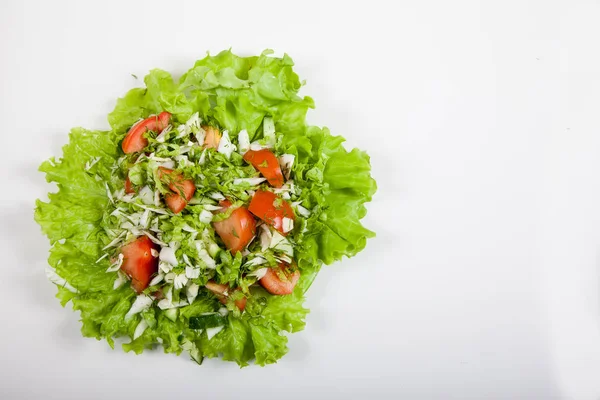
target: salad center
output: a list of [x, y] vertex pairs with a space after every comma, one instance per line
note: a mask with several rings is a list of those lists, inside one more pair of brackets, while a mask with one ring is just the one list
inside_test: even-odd
[[[128, 283], [139, 294], [129, 314], [139, 313], [154, 305], [163, 310], [170, 310], [192, 304], [199, 294], [206, 292], [224, 305], [223, 313], [230, 311], [243, 312], [254, 287], [259, 284], [271, 295], [291, 294], [300, 277], [294, 258], [294, 250], [311, 214], [300, 202], [301, 189], [293, 184], [294, 155], [276, 153], [277, 136], [272, 118], [264, 118], [262, 136], [252, 143], [245, 129], [232, 135], [202, 120], [197, 113], [182, 125], [173, 122], [169, 113], [164, 112], [138, 122], [130, 129], [122, 143], [124, 154], [113, 166], [114, 173], [123, 177], [123, 187], [112, 192], [106, 185], [111, 204], [102, 221], [107, 238], [101, 259], [108, 257], [112, 262], [106, 273], [115, 274], [114, 289]], [[205, 323], [194, 319], [194, 325], [201, 326]]]

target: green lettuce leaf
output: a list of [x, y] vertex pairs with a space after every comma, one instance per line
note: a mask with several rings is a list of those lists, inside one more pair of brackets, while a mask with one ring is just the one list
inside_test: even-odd
[[[165, 352], [179, 354], [186, 350], [198, 364], [206, 357], [220, 357], [246, 367], [252, 361], [260, 366], [275, 362], [288, 352], [286, 334], [304, 330], [308, 311], [303, 305], [306, 293], [322, 265], [355, 255], [365, 248], [367, 239], [375, 235], [359, 222], [366, 214], [364, 203], [370, 201], [376, 190], [376, 184], [370, 174], [370, 161], [367, 154], [357, 149], [346, 151], [343, 137], [330, 135], [329, 129], [306, 125], [306, 113], [315, 106], [312, 98], [298, 96], [302, 83], [293, 69], [294, 64], [290, 56], [274, 57], [268, 50], [256, 57], [239, 57], [228, 50], [200, 60], [177, 81], [166, 71], [154, 69], [144, 78], [145, 88], [134, 88], [117, 100], [115, 108], [107, 117], [112, 131], [91, 131], [80, 128], [73, 128], [60, 160], [50, 159], [39, 167], [49, 182], [55, 182], [58, 191], [48, 195], [48, 201], [37, 200], [34, 216], [52, 245], [48, 262], [51, 269], [58, 277], [58, 297], [63, 306], [71, 300], [74, 310], [80, 310], [83, 336], [106, 340], [112, 347], [117, 337], [131, 338], [122, 348], [135, 353], [161, 346]], [[104, 228], [111, 217], [106, 215], [112, 201], [109, 194], [122, 188], [126, 169], [114, 166], [123, 158], [120, 143], [129, 128], [140, 119], [163, 111], [171, 112], [175, 122], [184, 123], [197, 111], [205, 122], [227, 129], [234, 140], [242, 128], [248, 131], [251, 140], [261, 140], [263, 122], [266, 117], [274, 118], [277, 138], [276, 151], [296, 155], [293, 169], [294, 181], [301, 190], [298, 200], [311, 213], [301, 229], [297, 229], [289, 236], [296, 246], [295, 259], [302, 275], [293, 295], [273, 296], [254, 284], [248, 294], [248, 302], [244, 314], [231, 305], [221, 331], [210, 339], [206, 331], [190, 328], [190, 318], [217, 311], [223, 306], [214, 295], [202, 291], [192, 304], [176, 310], [160, 310], [156, 299], [150, 308], [126, 318], [137, 295], [127, 284], [113, 289], [117, 273], [105, 273], [110, 264], [102, 249], [110, 241]], [[182, 165], [181, 169], [186, 176], [196, 176], [203, 171], [204, 186], [235, 193], [240, 202], [249, 200], [244, 191], [238, 190], [230, 184], [237, 177], [255, 176], [256, 172], [234, 153], [230, 160], [215, 152], [210, 166]], [[197, 219], [203, 205], [189, 205], [189, 213], [162, 219], [162, 228], [168, 230], [167, 239], [181, 241], [180, 256], [194, 247], [193, 239], [188, 240], [183, 227], [203, 228]], [[243, 285], [241, 260], [221, 251], [217, 272], [220, 282]], [[154, 179], [154, 165], [144, 161], [128, 173], [135, 185]], [[214, 232], [210, 232], [207, 241], [215, 242]], [[197, 284], [202, 286], [207, 282], [197, 278]], [[197, 196], [208, 195], [199, 189]], [[147, 326], [141, 335], [139, 326]]]

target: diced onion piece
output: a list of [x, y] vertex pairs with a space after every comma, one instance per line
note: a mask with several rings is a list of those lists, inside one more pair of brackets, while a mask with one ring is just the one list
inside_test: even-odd
[[137, 296], [135, 300], [130, 309], [125, 316], [126, 321], [134, 315], [146, 310], [149, 309], [153, 301], [149, 296], [142, 294]]
[[106, 253], [104, 255], [97, 259], [95, 263], [97, 264], [99, 262], [103, 259], [107, 257], [108, 257], [108, 255], [110, 254]]
[[227, 308], [225, 307], [220, 307], [218, 311], [220, 315], [224, 317], [227, 316], [229, 312]]
[[193, 233], [198, 231], [196, 230], [188, 225], [189, 224], [185, 224], [182, 226], [182, 230], [188, 232]]
[[263, 224], [259, 226], [261, 230], [260, 237], [261, 249], [263, 252], [267, 250], [270, 247], [272, 239], [272, 234], [270, 228], [265, 224]]
[[282, 154], [278, 159], [281, 169], [286, 179], [286, 180], [290, 178], [291, 170], [295, 159], [295, 155], [291, 154]]
[[223, 330], [224, 326], [220, 326], [218, 327], [210, 328], [206, 328], [206, 332], [209, 340], [211, 339], [222, 330]]
[[113, 289], [117, 289], [127, 282], [129, 280], [128, 279], [127, 275], [120, 271], [117, 272], [117, 277], [114, 282], [113, 287]]
[[207, 268], [211, 269], [215, 269], [216, 267], [216, 262], [209, 254], [206, 249], [203, 248], [198, 250], [198, 256], [203, 263], [205, 264]]
[[159, 270], [166, 274], [173, 270], [173, 265], [160, 261], [159, 264]]
[[114, 246], [120, 242], [125, 235], [126, 233], [126, 231], [124, 231], [120, 234], [114, 239], [106, 246], [101, 250], [105, 250], [109, 248]]
[[205, 162], [206, 158], [206, 154], [207, 150], [205, 148], [202, 152], [198, 162], [199, 165], [203, 165]]
[[45, 270], [47, 278], [53, 283], [70, 291], [74, 293], [75, 293], [79, 292], [72, 286], [63, 278], [59, 275], [58, 274], [55, 269], [47, 265]]
[[141, 336], [148, 327], [148, 324], [145, 319], [141, 319], [141, 320], [138, 324], [134, 332], [133, 339], [134, 340], [135, 340]]
[[167, 246], [167, 244], [163, 242], [148, 232], [146, 231], [143, 232], [152, 242], [161, 246]]
[[279, 261], [284, 262], [290, 264], [294, 261], [288, 256], [284, 254], [282, 254], [274, 257]]
[[215, 200], [221, 201], [219, 200], [224, 200], [226, 199], [224, 195], [222, 193], [218, 192], [211, 192], [209, 195], [209, 197]]
[[261, 150], [266, 149], [269, 147], [261, 144], [262, 143], [256, 142], [252, 142], [250, 145], [250, 150], [257, 151]]
[[188, 279], [194, 279], [199, 277], [200, 275], [200, 268], [193, 267], [189, 266], [186, 266], [185, 274]]
[[274, 230], [275, 231], [271, 231], [271, 235], [272, 235], [269, 247], [272, 248], [276, 247], [279, 243], [286, 240], [284, 236], [279, 233], [278, 231]]
[[194, 267], [189, 258], [187, 255], [187, 254], [184, 253], [182, 256], [183, 259], [186, 264], [191, 267]]
[[266, 144], [269, 148], [273, 148], [275, 145], [276, 140], [275, 135], [275, 127], [274, 123], [273, 118], [267, 117], [265, 117], [263, 121], [263, 137], [265, 138]]
[[[260, 256], [258, 256], [248, 261], [243, 265], [249, 267], [260, 265], [267, 263], [267, 260], [264, 258]], [[254, 273], [250, 273], [251, 276]]]
[[181, 289], [187, 284], [188, 280], [188, 279], [185, 274], [180, 274], [176, 276], [174, 280], [174, 288], [177, 289]]
[[197, 297], [199, 289], [199, 285], [195, 283], [191, 283], [186, 289], [186, 294], [188, 301], [189, 304], [192, 304], [196, 297]]
[[165, 298], [158, 302], [157, 306], [162, 310], [181, 307], [188, 305], [188, 301], [182, 300], [177, 302], [173, 302], [169, 299]]
[[284, 233], [291, 232], [289, 231], [293, 230], [294, 224], [294, 220], [290, 218], [286, 217], [285, 216], [282, 220], [282, 229]]
[[150, 281], [149, 286], [153, 286], [158, 284], [159, 283], [164, 279], [164, 275], [161, 273], [160, 273], [157, 275]]
[[110, 265], [106, 272], [114, 272], [120, 269], [124, 259], [124, 255], [121, 253], [119, 253], [117, 260]]
[[146, 185], [146, 186], [142, 187], [139, 192], [139, 197], [145, 205], [154, 205], [154, 193], [150, 187]]
[[205, 209], [200, 212], [199, 217], [200, 222], [207, 224], [211, 222], [213, 217], [213, 213], [206, 209], [206, 206]]
[[245, 129], [240, 131], [238, 135], [239, 153], [243, 155], [244, 154], [250, 149], [250, 141], [248, 133]]
[[[259, 280], [262, 279], [266, 274], [268, 270], [268, 268], [262, 268], [258, 269], [249, 273], [248, 274], [248, 275], [256, 277], [258, 281]], [[266, 260], [265, 261], [266, 263]]]
[[178, 261], [175, 254], [175, 250], [171, 247], [162, 247], [162, 248], [159, 255], [159, 259], [164, 262], [174, 266], [178, 265]]
[[307, 218], [310, 216], [311, 212], [306, 208], [299, 204], [296, 206], [296, 210], [299, 215], [303, 217]]
[[236, 148], [231, 141], [227, 130], [224, 130], [222, 134], [221, 140], [219, 141], [219, 145], [217, 150], [218, 152], [223, 154], [229, 159], [231, 155], [235, 149]]
[[247, 184], [251, 186], [257, 186], [261, 183], [267, 180], [265, 179], [267, 178], [258, 177], [254, 177], [256, 178], [238, 178], [234, 179], [233, 183], [234, 185], [238, 185]]
[[269, 247], [282, 252], [293, 258], [293, 248], [290, 242], [286, 238], [276, 231], [272, 231], [272, 239]]
[[171, 132], [172, 128], [172, 125], [168, 124], [159, 134], [156, 138], [157, 142], [162, 143], [164, 143], [167, 135]]
[[169, 215], [169, 212], [163, 209], [150, 207], [145, 205], [141, 205], [136, 203], [133, 203], [133, 205], [139, 207], [143, 209], [147, 209], [151, 211], [152, 212], [163, 215]]
[[165, 278], [165, 282], [169, 283], [173, 283], [177, 275], [173, 272], [170, 272], [166, 274], [164, 280]]
[[149, 223], [149, 220], [150, 210], [146, 209], [142, 214], [139, 220], [139, 225], [143, 228], [147, 228]]

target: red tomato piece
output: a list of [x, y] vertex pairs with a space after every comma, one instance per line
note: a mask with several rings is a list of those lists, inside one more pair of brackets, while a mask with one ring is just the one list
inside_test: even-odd
[[[215, 230], [230, 251], [234, 254], [244, 249], [250, 242], [253, 238], [255, 234], [256, 223], [251, 213], [243, 206], [234, 210], [227, 219], [212, 223]], [[232, 205], [227, 199], [219, 203], [225, 208], [220, 212], [223, 212]]]
[[120, 268], [125, 273], [132, 278], [132, 286], [135, 291], [139, 293], [146, 289], [153, 276], [158, 270], [158, 257], [154, 257], [151, 250], [157, 247], [147, 236], [142, 236], [131, 242], [125, 245], [120, 249], [124, 257], [123, 262]]
[[166, 204], [176, 214], [182, 211], [186, 206], [188, 202], [194, 195], [196, 188], [192, 179], [184, 179], [180, 173], [174, 172], [174, 170], [162, 167], [159, 167], [159, 176], [161, 180], [166, 180], [169, 185], [169, 189], [174, 192], [164, 195]]
[[278, 161], [274, 154], [270, 150], [265, 149], [257, 151], [250, 150], [245, 153], [243, 157], [246, 161], [253, 165], [268, 181], [270, 185], [279, 188], [283, 186], [284, 182], [284, 178]]
[[165, 202], [171, 211], [176, 214], [180, 213], [187, 205], [187, 201], [181, 196], [177, 194], [169, 193], [164, 196]]
[[221, 134], [218, 128], [210, 126], [202, 126], [202, 128], [206, 133], [206, 134], [203, 146], [205, 148], [212, 148], [217, 149], [219, 145], [221, 138]]
[[[205, 287], [219, 298], [219, 301], [223, 304], [227, 304], [228, 296], [233, 292], [227, 285], [219, 284], [213, 281], [208, 281]], [[235, 305], [242, 311], [244, 310], [247, 301], [246, 297], [244, 297], [235, 301]], [[239, 290], [239, 288], [233, 290], [235, 291]]]
[[144, 149], [148, 144], [148, 140], [142, 135], [148, 131], [153, 131], [158, 132], [163, 130], [169, 123], [171, 114], [167, 112], [162, 112], [158, 115], [152, 116], [143, 120], [131, 127], [122, 143], [122, 150], [127, 154], [138, 152]]
[[254, 195], [250, 203], [248, 208], [250, 212], [268, 224], [272, 226], [277, 230], [284, 235], [288, 234], [283, 231], [283, 218], [287, 218], [294, 219], [294, 214], [290, 204], [273, 193], [268, 191], [258, 190]]
[[128, 176], [127, 177], [125, 180], [124, 187], [126, 195], [127, 194], [131, 194], [135, 193], [135, 191], [133, 187], [133, 185]]
[[278, 268], [269, 268], [263, 278], [260, 279], [260, 284], [270, 293], [276, 295], [284, 295], [291, 294], [300, 277], [300, 272], [297, 270], [292, 272], [287, 265], [281, 263]]

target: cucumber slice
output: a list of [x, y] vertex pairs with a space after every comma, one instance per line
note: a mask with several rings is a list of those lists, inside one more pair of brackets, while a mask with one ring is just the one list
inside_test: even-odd
[[217, 313], [213, 313], [209, 314], [190, 317], [189, 320], [189, 327], [192, 329], [200, 329], [213, 328], [225, 325], [226, 319], [221, 314]]
[[216, 257], [221, 250], [219, 246], [216, 243], [212, 242], [208, 244], [208, 251], [209, 255], [213, 258], [217, 258]]
[[176, 322], [178, 315], [178, 309], [176, 308], [171, 308], [164, 311], [166, 317], [171, 320], [171, 321]]

